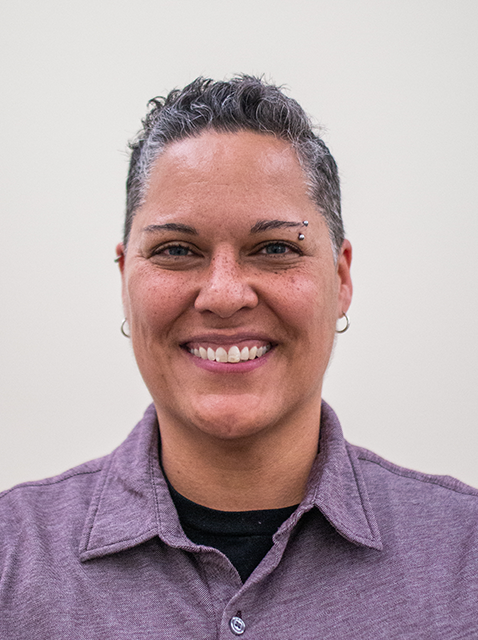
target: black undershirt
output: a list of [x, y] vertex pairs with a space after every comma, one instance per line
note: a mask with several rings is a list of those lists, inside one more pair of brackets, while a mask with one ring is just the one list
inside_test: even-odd
[[178, 493], [168, 482], [170, 493], [178, 514], [181, 525], [187, 537], [196, 544], [203, 545], [215, 548], [222, 552], [231, 562], [237, 570], [243, 582], [247, 579], [273, 545], [272, 537], [281, 525], [296, 509], [298, 505], [277, 509], [233, 512], [214, 510], [195, 503]]

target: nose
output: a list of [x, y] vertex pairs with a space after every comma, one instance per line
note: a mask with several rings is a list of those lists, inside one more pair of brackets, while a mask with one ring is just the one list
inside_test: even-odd
[[230, 318], [238, 311], [245, 308], [253, 309], [258, 303], [258, 296], [248, 279], [244, 266], [240, 264], [236, 257], [227, 251], [218, 252], [213, 256], [201, 283], [200, 290], [195, 301], [195, 309], [200, 312], [209, 311], [222, 318]]

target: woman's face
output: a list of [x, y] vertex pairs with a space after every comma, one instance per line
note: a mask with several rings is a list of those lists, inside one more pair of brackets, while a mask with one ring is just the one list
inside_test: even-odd
[[[292, 425], [299, 415], [318, 416], [322, 382], [333, 345], [336, 321], [349, 306], [351, 295], [350, 267], [351, 251], [347, 240], [335, 265], [327, 225], [307, 193], [305, 177], [292, 146], [274, 137], [251, 132], [219, 133], [210, 131], [169, 145], [154, 165], [144, 204], [139, 208], [133, 222], [127, 252], [121, 259], [124, 309], [138, 366], [156, 405], [160, 423], [225, 439], [238, 438]], [[117, 255], [123, 256], [123, 246], [118, 244]]]

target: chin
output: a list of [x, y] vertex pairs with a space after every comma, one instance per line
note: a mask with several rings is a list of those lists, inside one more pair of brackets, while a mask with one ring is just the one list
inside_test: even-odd
[[[209, 436], [222, 440], [235, 440], [254, 436], [263, 430], [275, 420], [262, 406], [260, 414], [252, 409], [244, 412], [244, 407], [248, 405], [248, 399], [238, 397], [234, 403], [230, 397], [220, 399], [210, 403], [206, 407], [202, 407], [194, 412], [194, 419], [190, 421], [199, 430]], [[261, 418], [259, 423], [258, 418], [259, 414]]]

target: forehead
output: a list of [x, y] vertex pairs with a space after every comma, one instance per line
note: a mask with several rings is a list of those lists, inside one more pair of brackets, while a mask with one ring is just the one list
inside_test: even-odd
[[251, 173], [259, 167], [266, 171], [273, 172], [280, 170], [284, 163], [291, 165], [297, 164], [297, 170], [301, 171], [295, 151], [290, 143], [279, 138], [274, 135], [242, 130], [235, 132], [222, 132], [214, 130], [206, 130], [196, 136], [186, 138], [169, 144], [158, 158], [157, 163], [166, 156], [171, 164], [175, 161], [186, 168], [207, 168], [212, 162], [217, 161], [225, 165], [225, 168], [232, 168], [247, 159]]
[[274, 136], [245, 131], [234, 133], [223, 133], [212, 131], [207, 131], [196, 137], [190, 137], [167, 146], [154, 163], [150, 176], [146, 197], [154, 198], [181, 193], [202, 194], [208, 190], [240, 191], [245, 195], [253, 193], [256, 198], [262, 193], [270, 198], [274, 193], [277, 198], [286, 196], [286, 192], [302, 197], [307, 196], [307, 183], [306, 176], [300, 165], [295, 151], [289, 143]]
[[325, 221], [309, 194], [306, 176], [299, 162], [295, 151], [289, 143], [274, 136], [244, 131], [236, 133], [222, 133], [207, 131], [196, 137], [190, 137], [167, 146], [154, 163], [149, 178], [144, 201], [137, 211], [132, 223], [131, 236], [133, 242], [139, 241], [145, 229], [153, 226], [169, 224], [193, 226], [199, 234], [216, 240], [242, 236], [261, 221], [274, 220], [297, 223], [303, 220], [315, 220], [314, 231], [309, 226], [309, 235], [316, 234], [328, 236]]

